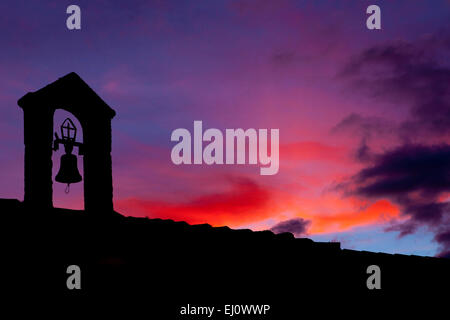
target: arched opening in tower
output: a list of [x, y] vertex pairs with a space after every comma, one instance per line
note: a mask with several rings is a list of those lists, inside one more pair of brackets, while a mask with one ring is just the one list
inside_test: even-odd
[[[61, 169], [61, 162], [62, 156], [66, 154], [64, 146], [60, 145], [58, 150], [52, 152], [52, 158], [53, 166], [52, 170], [53, 192], [53, 203], [54, 207], [65, 208], [79, 210], [84, 210], [84, 183], [83, 156], [79, 154], [79, 147], [74, 147], [71, 154], [75, 156], [77, 160], [76, 162], [78, 171], [80, 174], [83, 180], [79, 182], [69, 184], [57, 182], [55, 179]], [[61, 109], [56, 109], [53, 117], [54, 130], [61, 139], [61, 126], [67, 118], [71, 119], [76, 128], [76, 142], [83, 143], [83, 132], [81, 124], [75, 116], [71, 113]], [[71, 166], [70, 170], [72, 173], [73, 169]]]

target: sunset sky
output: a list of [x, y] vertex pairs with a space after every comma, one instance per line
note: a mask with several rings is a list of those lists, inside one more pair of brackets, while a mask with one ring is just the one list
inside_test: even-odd
[[[154, 218], [163, 218], [257, 230], [272, 229], [277, 232], [288, 231], [320, 241], [340, 241], [343, 248], [422, 255], [450, 255], [450, 29], [450, 0], [347, 1], [323, 0], [244, 0], [178, 1], [110, 0], [42, 1], [8, 0], [0, 2], [0, 146], [0, 197], [23, 199], [23, 114], [16, 101], [29, 91], [35, 91], [71, 72], [76, 72], [118, 113], [113, 120], [113, 172], [115, 209], [126, 215]], [[175, 143], [170, 141], [172, 130], [185, 127], [192, 132], [194, 120], [203, 120], [203, 128], [255, 128], [280, 129], [280, 170], [275, 176], [260, 176], [259, 165], [174, 165], [169, 155]], [[54, 183], [54, 206], [83, 209], [82, 184], [72, 185], [69, 195], [64, 194], [65, 185]], [[82, 15], [82, 30], [70, 31], [66, 28], [66, 7], [72, 4], [80, 5]], [[367, 30], [365, 9], [372, 4], [380, 5], [382, 15], [382, 30]], [[54, 117], [58, 127], [68, 114], [59, 110]], [[53, 156], [55, 175], [59, 167], [60, 151]]]

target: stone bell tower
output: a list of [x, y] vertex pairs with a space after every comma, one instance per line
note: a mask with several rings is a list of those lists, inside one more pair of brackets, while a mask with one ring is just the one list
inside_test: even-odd
[[111, 156], [111, 120], [115, 115], [115, 111], [111, 108], [75, 73], [70, 73], [39, 90], [28, 93], [19, 100], [18, 104], [24, 111], [25, 177], [25, 192], [24, 201], [25, 205], [38, 209], [53, 208], [52, 169], [52, 146], [54, 130], [53, 125], [54, 113], [56, 109], [63, 109], [74, 115], [82, 126], [83, 134], [84, 199], [85, 210], [94, 214], [100, 214], [112, 212], [113, 208], [113, 194]]

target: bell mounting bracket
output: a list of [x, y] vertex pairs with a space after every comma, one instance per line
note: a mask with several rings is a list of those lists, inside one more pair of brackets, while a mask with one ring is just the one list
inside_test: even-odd
[[78, 142], [70, 140], [71, 139], [61, 139], [58, 135], [56, 131], [55, 134], [55, 139], [53, 143], [53, 147], [52, 150], [55, 151], [59, 150], [59, 144], [61, 144], [65, 146], [70, 146], [74, 147], [74, 146], [78, 147], [78, 154], [80, 155], [84, 155], [84, 152], [83, 143]]

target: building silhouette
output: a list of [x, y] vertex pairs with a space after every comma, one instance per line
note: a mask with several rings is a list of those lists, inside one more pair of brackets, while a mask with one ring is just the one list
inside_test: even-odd
[[113, 193], [111, 159], [111, 121], [116, 112], [111, 108], [76, 74], [72, 72], [39, 90], [28, 93], [18, 100], [18, 105], [23, 109], [24, 115], [25, 172], [25, 190], [24, 203], [34, 208], [53, 208], [52, 189], [52, 147], [54, 134], [53, 117], [56, 109], [62, 109], [68, 111], [76, 117], [82, 126], [83, 135], [84, 198], [85, 210], [96, 214], [113, 212]]

